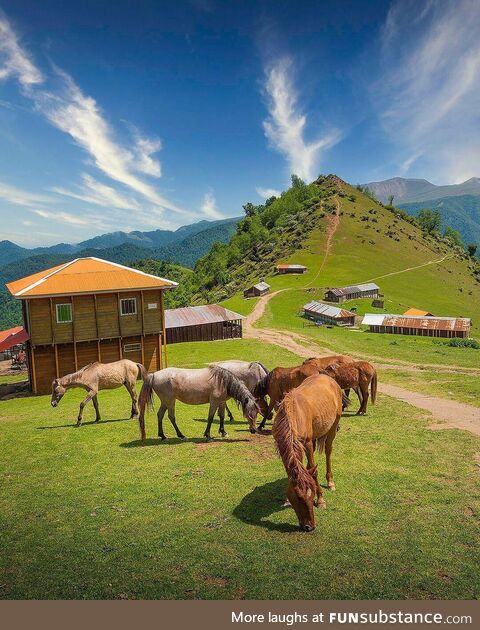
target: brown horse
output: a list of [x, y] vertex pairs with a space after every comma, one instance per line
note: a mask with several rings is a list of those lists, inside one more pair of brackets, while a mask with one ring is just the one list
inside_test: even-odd
[[267, 409], [263, 414], [263, 418], [258, 428], [260, 432], [263, 429], [266, 422], [271, 416], [272, 411], [283, 399], [286, 393], [290, 391], [302, 383], [305, 379], [314, 374], [318, 374], [318, 369], [312, 364], [305, 364], [290, 368], [276, 367], [262, 379], [258, 383], [253, 392], [255, 397], [261, 399], [268, 395], [270, 400]]
[[131, 418], [138, 416], [136, 387], [135, 382], [141, 376], [144, 382], [148, 375], [143, 365], [126, 359], [110, 363], [94, 362], [73, 373], [54, 380], [52, 384], [52, 390], [51, 403], [52, 407], [56, 407], [67, 390], [78, 386], [88, 391], [87, 397], [81, 402], [77, 422], [77, 426], [81, 425], [85, 405], [92, 400], [96, 413], [96, 423], [101, 420], [97, 398], [98, 390], [118, 388], [124, 385], [129, 393], [132, 401]]
[[369, 396], [369, 385], [371, 390], [371, 399], [373, 404], [375, 403], [377, 388], [377, 373], [375, 368], [369, 363], [365, 361], [358, 361], [350, 364], [338, 365], [334, 364], [327, 367], [324, 371], [335, 380], [343, 390], [354, 389], [359, 397], [360, 407], [356, 415], [364, 415], [367, 410], [367, 404]]
[[[301, 531], [312, 531], [315, 527], [314, 506], [316, 497], [318, 506], [325, 506], [322, 489], [318, 482], [317, 469], [313, 458], [316, 444], [321, 453], [325, 447], [327, 488], [331, 490], [335, 489], [331, 464], [332, 447], [342, 411], [342, 391], [336, 382], [325, 374], [318, 374], [309, 377], [295, 389], [286, 394], [275, 417], [272, 430], [278, 452], [282, 460], [288, 476], [287, 496], [296, 513]], [[303, 455], [306, 455], [308, 469], [303, 464]]]
[[346, 355], [331, 355], [324, 357], [313, 357], [306, 359], [303, 363], [303, 365], [311, 365], [315, 366], [319, 370], [323, 370], [330, 365], [335, 364], [340, 365], [352, 363], [356, 360]]

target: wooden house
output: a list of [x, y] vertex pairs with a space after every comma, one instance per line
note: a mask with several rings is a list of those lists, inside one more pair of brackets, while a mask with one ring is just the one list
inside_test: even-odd
[[355, 323], [355, 313], [327, 304], [315, 301], [312, 301], [303, 307], [303, 313], [305, 317], [313, 321], [331, 324], [349, 326], [353, 326]]
[[408, 310], [403, 313], [403, 315], [408, 316], [432, 317], [433, 315], [432, 313], [420, 309], [414, 308], [409, 308]]
[[244, 290], [244, 298], [256, 297], [261, 296], [269, 292], [270, 288], [270, 285], [263, 281], [262, 281]]
[[242, 324], [243, 316], [221, 306], [214, 304], [209, 305], [170, 309], [165, 310], [166, 334], [166, 344], [195, 341], [204, 341], [242, 338]]
[[326, 291], [324, 298], [327, 301], [340, 303], [350, 299], [363, 298], [375, 298], [379, 296], [379, 287], [374, 283], [367, 283], [338, 288], [332, 288]]
[[468, 338], [471, 326], [471, 320], [467, 318], [443, 317], [421, 316], [411, 316], [391, 314], [365, 314], [362, 324], [369, 326], [369, 332], [437, 337], [446, 338]]
[[277, 274], [302, 274], [308, 271], [308, 267], [298, 264], [280, 264], [275, 267]]
[[114, 263], [91, 257], [81, 258], [10, 283], [6, 285], [13, 296], [22, 301], [24, 326], [28, 334], [27, 349], [30, 382], [33, 393], [48, 393], [53, 379], [74, 371], [94, 361], [109, 362], [125, 358], [141, 363], [150, 371], [165, 367], [167, 362], [163, 291], [177, 286], [174, 282]]

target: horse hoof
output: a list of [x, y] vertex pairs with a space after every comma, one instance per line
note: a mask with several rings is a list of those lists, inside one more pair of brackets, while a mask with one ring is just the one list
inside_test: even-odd
[[282, 507], [292, 507], [290, 501], [287, 499], [283, 502]]
[[158, 438], [162, 441], [164, 441], [168, 438], [164, 435], [159, 435]]
[[326, 509], [326, 504], [324, 500], [323, 502], [319, 502], [317, 505], [317, 508], [322, 509]]
[[95, 421], [95, 423], [99, 423], [101, 419], [102, 418], [97, 418]]
[[178, 438], [183, 441], [187, 441], [187, 437], [183, 435], [179, 435]]
[[204, 434], [205, 441], [208, 442], [213, 441], [214, 438], [211, 437], [213, 436], [205, 435]]
[[335, 485], [331, 484], [333, 485], [327, 485], [327, 488], [328, 490], [333, 492], [337, 490], [336, 489]]

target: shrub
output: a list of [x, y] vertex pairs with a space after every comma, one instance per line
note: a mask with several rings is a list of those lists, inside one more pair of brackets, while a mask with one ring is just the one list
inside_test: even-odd
[[477, 340], [470, 338], [451, 338], [445, 345], [450, 347], [461, 348], [467, 348], [480, 349], [480, 344]]

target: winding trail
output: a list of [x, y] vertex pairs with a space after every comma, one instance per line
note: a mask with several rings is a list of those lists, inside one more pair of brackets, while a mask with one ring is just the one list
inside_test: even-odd
[[[378, 389], [381, 393], [395, 398], [432, 414], [441, 423], [429, 425], [431, 429], [458, 428], [480, 436], [480, 408], [448, 399], [423, 394], [385, 383], [379, 383]], [[253, 310], [244, 321], [244, 337], [270, 343], [288, 350], [302, 358], [308, 358], [312, 356], [324, 356], [332, 352], [320, 347], [309, 339], [297, 333], [290, 331], [255, 327], [254, 325], [263, 315], [268, 302], [278, 294], [289, 289], [281, 289], [261, 297], [256, 304]], [[402, 365], [397, 365], [398, 369], [419, 369], [411, 364], [406, 363]], [[446, 366], [430, 365], [437, 370], [444, 367], [451, 372], [456, 366]], [[392, 364], [383, 364], [375, 362], [377, 367], [393, 368]], [[459, 368], [459, 370], [469, 370], [469, 368]], [[472, 371], [478, 372], [474, 367]]]
[[419, 265], [407, 268], [397, 271], [378, 276], [362, 282], [363, 283], [372, 282], [372, 281], [401, 274], [418, 269], [431, 265], [438, 264], [449, 258], [453, 257], [453, 254], [447, 254], [439, 259], [428, 261]]

